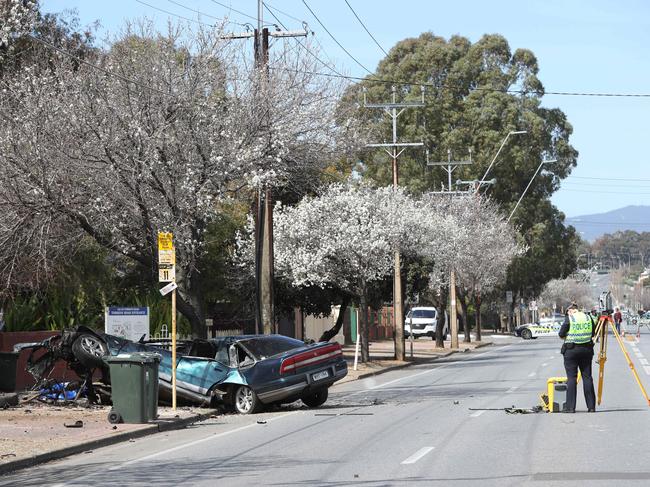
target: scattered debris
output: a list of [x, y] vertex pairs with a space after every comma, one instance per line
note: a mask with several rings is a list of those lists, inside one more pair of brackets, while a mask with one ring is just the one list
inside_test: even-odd
[[85, 425], [84, 424], [82, 420], [78, 420], [71, 424], [64, 423], [64, 426], [67, 428], [81, 428]]
[[267, 424], [267, 421], [263, 420], [259, 420], [258, 419], [257, 424]]
[[2, 459], [10, 457], [16, 457], [16, 454], [14, 453], [8, 453], [4, 454], [0, 454], [0, 459]]
[[453, 404], [455, 405], [459, 405], [459, 401], [458, 400], [454, 400]]

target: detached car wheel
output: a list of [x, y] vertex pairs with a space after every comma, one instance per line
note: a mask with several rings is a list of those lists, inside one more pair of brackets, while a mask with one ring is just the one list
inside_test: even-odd
[[328, 395], [328, 388], [324, 388], [317, 391], [312, 394], [305, 396], [301, 398], [302, 402], [309, 408], [314, 408], [318, 407], [322, 405], [327, 401]]
[[258, 411], [261, 407], [261, 403], [255, 392], [250, 387], [242, 385], [237, 388], [234, 395], [234, 406], [236, 411], [241, 414], [252, 414]]
[[521, 331], [521, 337], [526, 340], [532, 339], [532, 331], [526, 328]]
[[95, 336], [90, 334], [81, 334], [73, 343], [71, 348], [74, 355], [82, 365], [88, 368], [92, 368], [101, 367], [103, 363], [103, 357], [108, 355], [108, 349], [106, 345], [102, 340]]

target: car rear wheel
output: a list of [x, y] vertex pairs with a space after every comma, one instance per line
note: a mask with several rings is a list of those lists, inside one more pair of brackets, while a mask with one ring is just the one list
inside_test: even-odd
[[305, 396], [301, 398], [302, 402], [309, 408], [315, 408], [320, 406], [326, 402], [328, 397], [328, 388], [323, 388], [309, 395]]
[[253, 390], [249, 386], [241, 385], [236, 390], [234, 396], [234, 406], [236, 411], [241, 414], [252, 414], [258, 411], [261, 406], [261, 402]]
[[105, 343], [99, 338], [91, 334], [81, 334], [73, 343], [71, 348], [74, 355], [81, 364], [88, 368], [92, 368], [101, 367], [103, 364], [103, 357], [108, 354], [108, 349]]
[[526, 328], [521, 331], [521, 334], [522, 338], [527, 340], [532, 339], [532, 332], [531, 330]]

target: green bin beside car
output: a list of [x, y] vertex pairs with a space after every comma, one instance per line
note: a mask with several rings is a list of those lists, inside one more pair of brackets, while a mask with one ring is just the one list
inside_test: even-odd
[[113, 407], [108, 417], [110, 423], [146, 423], [157, 418], [158, 390], [158, 369], [160, 361], [160, 355], [153, 353], [137, 353], [121, 354], [107, 358], [110, 370]]

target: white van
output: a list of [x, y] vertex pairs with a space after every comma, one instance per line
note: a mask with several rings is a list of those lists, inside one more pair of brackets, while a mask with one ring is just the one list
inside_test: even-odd
[[[404, 328], [405, 337], [410, 337], [411, 333], [411, 321], [414, 329], [412, 331], [414, 339], [423, 336], [427, 336], [435, 339], [436, 335], [437, 309], [434, 307], [414, 307], [407, 313]], [[443, 326], [443, 340], [447, 340], [448, 330], [448, 320], [445, 313], [445, 322]]]

